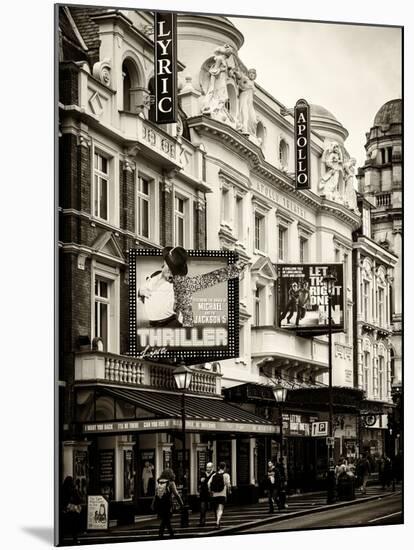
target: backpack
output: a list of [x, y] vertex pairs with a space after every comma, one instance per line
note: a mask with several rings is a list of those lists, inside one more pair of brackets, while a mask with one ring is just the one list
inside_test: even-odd
[[169, 480], [159, 480], [157, 483], [155, 493], [154, 501], [153, 505], [154, 511], [158, 511], [162, 509], [168, 509], [171, 505], [171, 492], [169, 486]]
[[212, 479], [210, 487], [211, 491], [215, 493], [220, 493], [218, 492], [224, 491], [223, 490], [225, 486], [223, 473], [215, 473]]

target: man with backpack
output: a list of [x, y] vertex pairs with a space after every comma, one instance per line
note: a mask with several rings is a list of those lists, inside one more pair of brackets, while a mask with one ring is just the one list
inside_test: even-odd
[[199, 487], [200, 501], [200, 517], [199, 526], [202, 527], [205, 525], [206, 518], [206, 514], [210, 500], [210, 493], [208, 483], [211, 478], [215, 473], [212, 462], [208, 462], [206, 465], [206, 470], [202, 472], [200, 479]]
[[230, 475], [226, 471], [226, 466], [225, 462], [220, 462], [218, 471], [211, 476], [208, 482], [208, 486], [216, 512], [216, 528], [220, 529], [221, 525], [220, 524], [224, 509], [224, 505], [229, 494], [231, 494], [231, 484]]
[[166, 527], [171, 537], [175, 536], [171, 525], [172, 507], [172, 497], [175, 496], [181, 506], [183, 506], [183, 502], [177, 490], [175, 483], [175, 475], [172, 469], [165, 469], [157, 481], [153, 503], [153, 508], [160, 520], [159, 533], [159, 537], [162, 538]]

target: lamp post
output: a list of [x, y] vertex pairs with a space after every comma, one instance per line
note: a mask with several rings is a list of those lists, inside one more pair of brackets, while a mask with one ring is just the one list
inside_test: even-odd
[[334, 274], [328, 272], [324, 278], [323, 276], [323, 282], [325, 283], [328, 299], [328, 366], [329, 386], [328, 390], [329, 412], [329, 441], [327, 449], [328, 461], [327, 486], [327, 503], [331, 504], [336, 501], [335, 492], [335, 468], [333, 452], [334, 448], [333, 444], [333, 407], [332, 384], [332, 300], [335, 284], [337, 280]]
[[182, 431], [182, 459], [183, 475], [182, 498], [183, 504], [181, 512], [181, 527], [184, 528], [189, 526], [189, 518], [187, 500], [187, 493], [188, 489], [187, 478], [186, 443], [186, 422], [185, 399], [185, 393], [189, 388], [191, 383], [192, 373], [191, 369], [190, 369], [183, 364], [177, 367], [173, 372], [174, 379], [178, 388], [182, 392], [181, 397], [181, 409]]
[[286, 400], [287, 392], [287, 388], [280, 384], [278, 384], [272, 388], [273, 394], [276, 401], [278, 405], [279, 413], [279, 420], [280, 442], [280, 456], [283, 461], [283, 421], [282, 410], [283, 404]]

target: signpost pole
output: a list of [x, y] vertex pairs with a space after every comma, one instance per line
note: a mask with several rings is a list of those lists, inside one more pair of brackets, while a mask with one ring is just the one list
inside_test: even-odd
[[187, 471], [186, 448], [186, 422], [185, 399], [185, 390], [183, 388], [181, 398], [181, 406], [182, 428], [182, 436], [183, 470], [183, 479], [182, 494], [183, 506], [181, 512], [181, 527], [183, 528], [188, 527], [189, 522], [187, 500], [187, 493], [188, 489], [187, 484]]
[[328, 283], [328, 353], [329, 391], [328, 395], [329, 403], [329, 433], [330, 443], [327, 448], [328, 452], [328, 472], [327, 483], [328, 487], [327, 494], [327, 503], [330, 504], [335, 502], [335, 477], [334, 454], [334, 445], [332, 445], [333, 431], [333, 407], [332, 384], [332, 300], [332, 293]]

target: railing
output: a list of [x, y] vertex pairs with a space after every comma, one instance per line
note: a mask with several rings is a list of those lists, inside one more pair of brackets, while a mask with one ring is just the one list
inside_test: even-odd
[[[177, 389], [173, 374], [174, 366], [160, 365], [125, 356], [121, 356], [102, 352], [84, 352], [77, 354], [75, 361], [75, 381], [104, 380], [112, 383], [127, 384], [134, 387], [147, 386], [159, 389], [172, 390]], [[213, 395], [221, 395], [221, 376], [217, 373], [208, 372], [194, 368], [190, 388], [190, 392]]]
[[387, 207], [391, 205], [391, 194], [389, 193], [384, 193], [386, 194], [377, 195], [376, 198], [376, 206], [379, 207]]
[[117, 382], [127, 383], [135, 385], [139, 385], [144, 383], [144, 367], [142, 363], [127, 359], [120, 359], [109, 357], [105, 358], [105, 374], [104, 378], [107, 380]]

